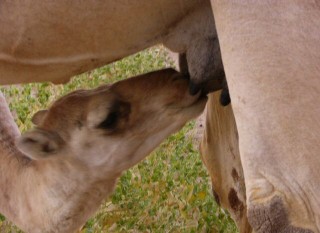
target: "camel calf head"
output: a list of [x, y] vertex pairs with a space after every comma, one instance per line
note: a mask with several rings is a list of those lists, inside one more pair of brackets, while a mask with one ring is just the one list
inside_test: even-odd
[[67, 95], [58, 100], [47, 110], [43, 110], [35, 114], [33, 121], [37, 128], [22, 136], [17, 143], [19, 149], [32, 159], [39, 160], [63, 159], [81, 162], [94, 169], [99, 168], [99, 175], [108, 172], [116, 174], [132, 166], [142, 159], [170, 134], [178, 130], [189, 120], [201, 113], [206, 103], [206, 97], [188, 95], [189, 81], [180, 74], [172, 69], [167, 69], [139, 76], [110, 85], [103, 86], [92, 90], [78, 90]]

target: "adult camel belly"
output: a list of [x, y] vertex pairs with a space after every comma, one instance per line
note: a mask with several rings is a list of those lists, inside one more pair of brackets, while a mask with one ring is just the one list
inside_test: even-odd
[[209, 0], [203, 1], [193, 0], [173, 2], [169, 0], [163, 0], [149, 1], [145, 0], [133, 1], [116, 1], [112, 0], [102, 1], [82, 1], [78, 2], [61, 0], [55, 1], [34, 1], [28, 0], [21, 2], [3, 1], [0, 5], [0, 84], [25, 83], [29, 82], [50, 81], [57, 83], [66, 82], [72, 76], [117, 60], [158, 43], [164, 43], [171, 49], [177, 52], [185, 52], [194, 45], [190, 44], [202, 37], [206, 48], [208, 39], [215, 39], [216, 34]]
[[222, 56], [230, 92], [239, 135], [239, 146], [245, 181], [248, 213], [248, 220], [256, 232], [320, 232], [320, 107], [319, 103], [320, 95], [320, 29], [320, 6], [316, 3], [301, 1], [273, 1], [269, 2], [233, 1], [219, 1], [211, 0], [221, 47]]

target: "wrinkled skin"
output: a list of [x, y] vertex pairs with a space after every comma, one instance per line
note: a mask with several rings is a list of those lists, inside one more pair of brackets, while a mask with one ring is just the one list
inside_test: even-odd
[[232, 105], [239, 135], [239, 144], [241, 160], [243, 168], [246, 190], [248, 220], [255, 232], [320, 232], [320, 175], [319, 171], [320, 165], [320, 106], [318, 102], [320, 98], [320, 45], [319, 41], [320, 7], [316, 2], [306, 1], [262, 1], [258, 2], [246, 1], [221, 1], [211, 0], [222, 54], [223, 62], [232, 100]]

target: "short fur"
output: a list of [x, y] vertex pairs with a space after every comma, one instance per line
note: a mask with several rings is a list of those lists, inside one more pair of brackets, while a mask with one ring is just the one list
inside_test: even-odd
[[47, 233], [51, 232], [68, 233], [77, 231], [97, 209], [101, 203], [112, 191], [121, 173], [137, 163], [144, 158], [164, 139], [170, 134], [178, 130], [189, 120], [201, 113], [207, 100], [199, 96], [192, 96], [188, 94], [188, 80], [172, 69], [167, 69], [136, 77], [107, 86], [100, 87], [92, 90], [80, 90], [69, 94], [56, 101], [48, 110], [37, 113], [34, 119], [36, 127], [19, 138], [16, 147], [12, 144], [5, 144], [17, 138], [18, 133], [12, 133], [14, 124], [3, 98], [2, 99], [0, 118], [4, 117], [8, 121], [0, 121], [1, 135], [8, 135], [5, 141], [1, 140], [0, 151], [1, 160], [0, 167], [0, 212], [26, 232], [39, 233]]

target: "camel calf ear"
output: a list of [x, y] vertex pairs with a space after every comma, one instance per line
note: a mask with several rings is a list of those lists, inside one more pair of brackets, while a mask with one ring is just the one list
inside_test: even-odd
[[48, 111], [49, 110], [41, 110], [37, 112], [36, 112], [32, 118], [31, 120], [34, 125], [39, 125], [42, 121]]
[[61, 150], [64, 143], [60, 136], [57, 133], [45, 131], [46, 130], [35, 129], [35, 130], [28, 132], [23, 135], [17, 140], [16, 145], [20, 151], [24, 153], [24, 154], [32, 159], [36, 160], [43, 159], [56, 155]]

